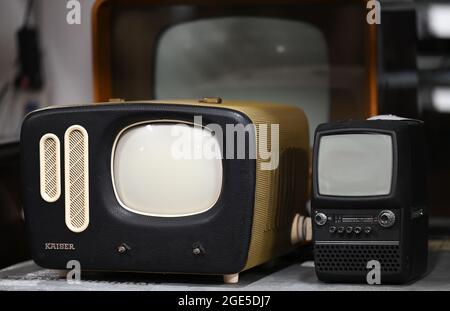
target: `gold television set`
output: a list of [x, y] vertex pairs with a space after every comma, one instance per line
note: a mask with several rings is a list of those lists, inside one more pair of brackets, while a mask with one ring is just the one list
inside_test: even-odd
[[54, 269], [65, 269], [68, 262], [76, 257], [83, 270], [124, 271], [223, 275], [226, 283], [237, 283], [239, 273], [287, 253], [299, 243], [312, 238], [302, 234], [312, 228], [305, 218], [308, 193], [309, 138], [307, 120], [302, 110], [293, 106], [246, 102], [233, 102], [216, 99], [206, 99], [198, 101], [140, 101], [42, 109], [29, 114], [23, 124], [21, 135], [21, 162], [25, 217], [33, 260], [41, 266]]

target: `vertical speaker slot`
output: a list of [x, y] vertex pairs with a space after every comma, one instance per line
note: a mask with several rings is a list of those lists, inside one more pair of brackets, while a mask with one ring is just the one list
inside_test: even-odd
[[73, 125], [66, 130], [64, 143], [65, 181], [65, 221], [67, 226], [71, 231], [79, 233], [85, 230], [89, 224], [89, 195], [88, 146], [88, 134], [84, 128], [78, 125]]
[[49, 133], [42, 136], [39, 143], [40, 157], [40, 193], [42, 198], [49, 203], [57, 201], [61, 194], [61, 188], [60, 145], [60, 141], [56, 135]]

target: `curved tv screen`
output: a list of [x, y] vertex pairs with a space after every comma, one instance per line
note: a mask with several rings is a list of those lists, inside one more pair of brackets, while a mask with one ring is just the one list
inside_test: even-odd
[[[198, 214], [206, 211], [213, 207], [219, 198], [222, 187], [222, 164], [220, 144], [208, 129], [184, 124], [148, 123], [130, 127], [126, 129], [117, 137], [112, 156], [112, 172], [114, 189], [118, 200], [123, 207], [132, 212], [149, 216], [170, 217], [178, 217]], [[208, 156], [199, 152], [206, 149], [214, 151]]]
[[393, 172], [393, 153], [392, 138], [390, 135], [378, 134], [341, 134], [335, 135], [323, 136], [320, 141], [318, 160], [318, 180], [319, 192], [321, 195], [336, 196], [373, 196], [388, 195], [391, 190], [391, 184]]

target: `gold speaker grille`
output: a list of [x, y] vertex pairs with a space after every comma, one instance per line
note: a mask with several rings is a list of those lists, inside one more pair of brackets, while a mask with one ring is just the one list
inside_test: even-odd
[[301, 206], [304, 205], [305, 197], [305, 190], [306, 184], [305, 180], [297, 177], [305, 175], [304, 170], [306, 169], [303, 163], [308, 163], [307, 155], [299, 148], [288, 148], [280, 151], [280, 163], [278, 169], [271, 172], [272, 180], [271, 182], [273, 186], [270, 201], [271, 207], [267, 212], [265, 232], [282, 228], [290, 227], [292, 223], [292, 216], [299, 212]]
[[54, 202], [59, 199], [61, 193], [60, 166], [60, 143], [58, 137], [53, 134], [45, 134], [40, 141], [40, 192], [43, 199], [48, 202]]
[[77, 124], [67, 129], [65, 136], [65, 217], [67, 227], [74, 232], [81, 232], [85, 230], [89, 223], [89, 187], [88, 180], [89, 176], [88, 169], [88, 135], [85, 129]]

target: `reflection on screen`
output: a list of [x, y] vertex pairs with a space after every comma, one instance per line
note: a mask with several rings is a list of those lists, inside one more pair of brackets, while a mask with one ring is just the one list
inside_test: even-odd
[[320, 141], [318, 160], [318, 182], [319, 192], [321, 195], [340, 196], [369, 196], [386, 195], [390, 193], [393, 167], [393, 158], [392, 139], [390, 135], [376, 134], [342, 134], [322, 137]]
[[298, 21], [267, 18], [241, 17], [207, 19], [179, 24], [170, 28], [161, 36], [156, 56], [155, 90], [157, 99], [201, 98], [207, 96], [218, 96], [225, 99], [269, 101], [270, 102], [292, 104], [302, 108], [309, 119], [311, 139], [315, 128], [318, 124], [328, 121], [329, 111], [329, 70], [326, 40], [321, 32], [312, 25]]
[[116, 195], [122, 206], [128, 210], [139, 214], [163, 217], [178, 217], [202, 213], [213, 207], [220, 195], [222, 186], [222, 164], [221, 157], [196, 159], [190, 158], [179, 158], [174, 155], [174, 148], [181, 138], [173, 133], [187, 131], [183, 136], [187, 145], [195, 149], [203, 150], [204, 144], [213, 142], [216, 150], [220, 150], [219, 143], [210, 132], [199, 127], [189, 127], [177, 124], [155, 124], [138, 125], [126, 130], [119, 138], [115, 146], [113, 157], [113, 182]]

